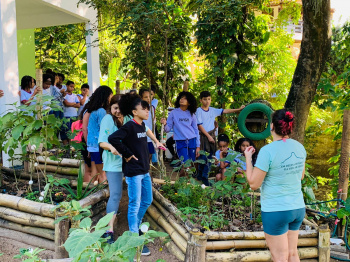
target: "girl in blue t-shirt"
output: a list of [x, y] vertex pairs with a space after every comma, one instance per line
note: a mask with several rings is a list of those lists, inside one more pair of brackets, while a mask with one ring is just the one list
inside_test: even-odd
[[[241, 165], [242, 166], [238, 168], [238, 173], [243, 174], [244, 171], [246, 171], [246, 162], [240, 158], [244, 156], [244, 152], [247, 147], [252, 146], [253, 146], [256, 151], [256, 148], [253, 142], [253, 141], [248, 138], [240, 138], [236, 143], [234, 149], [236, 152], [241, 153], [233, 160], [237, 163]], [[252, 157], [253, 162], [252, 163], [254, 167], [256, 159], [257, 153], [257, 152], [255, 152]]]
[[115, 95], [110, 99], [110, 104], [107, 109], [107, 113], [104, 117], [101, 122], [98, 142], [100, 147], [104, 149], [102, 157], [103, 161], [103, 169], [106, 173], [107, 178], [109, 186], [110, 196], [108, 201], [106, 210], [107, 214], [113, 212], [114, 212], [113, 217], [109, 223], [109, 229], [104, 235], [105, 238], [110, 237], [107, 241], [110, 244], [114, 242], [113, 229], [115, 218], [119, 208], [119, 204], [122, 196], [123, 176], [122, 169], [122, 158], [120, 154], [108, 141], [108, 137], [122, 126], [124, 121], [124, 118], [120, 111], [119, 106], [120, 95]]
[[[92, 95], [88, 103], [85, 107], [86, 113], [90, 114], [88, 119], [87, 132], [87, 149], [90, 155], [91, 159], [91, 169], [92, 167], [91, 177], [98, 175], [97, 179], [99, 183], [103, 182], [107, 179], [105, 174], [103, 170], [102, 151], [99, 146], [98, 141], [100, 129], [101, 122], [103, 118], [106, 114], [106, 109], [108, 108], [109, 102], [113, 94], [112, 90], [107, 86], [100, 86]], [[84, 125], [84, 118], [83, 123]]]
[[184, 162], [190, 158], [193, 162], [199, 156], [200, 144], [199, 133], [195, 113], [197, 109], [197, 105], [195, 97], [189, 92], [182, 91], [178, 96], [175, 103], [175, 109], [169, 113], [168, 119], [162, 118], [160, 122], [164, 125], [164, 129], [168, 134], [173, 128], [174, 134], [174, 138], [176, 145], [177, 154], [180, 159], [183, 158]]

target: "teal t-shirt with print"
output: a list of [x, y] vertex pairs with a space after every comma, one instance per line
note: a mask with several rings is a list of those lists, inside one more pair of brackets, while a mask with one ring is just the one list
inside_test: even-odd
[[263, 147], [259, 152], [255, 166], [263, 171], [267, 172], [266, 176], [261, 187], [261, 210], [265, 212], [284, 211], [298, 209], [305, 207], [303, 196], [301, 189], [301, 180], [303, 171], [305, 166], [306, 154], [304, 146], [296, 140], [290, 139], [286, 139], [285, 141], [281, 140], [275, 141]]
[[[104, 149], [102, 157], [103, 161], [103, 169], [104, 171], [117, 172], [122, 172], [122, 158], [119, 156], [113, 154], [109, 151]], [[108, 137], [113, 133], [118, 130], [118, 128], [115, 124], [111, 115], [107, 113], [103, 118], [101, 122], [98, 143], [104, 142], [109, 143], [108, 141]]]

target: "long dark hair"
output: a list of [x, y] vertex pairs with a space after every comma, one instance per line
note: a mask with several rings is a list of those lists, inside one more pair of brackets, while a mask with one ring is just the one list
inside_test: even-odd
[[111, 109], [114, 104], [118, 104], [119, 106], [119, 100], [120, 102], [121, 95], [115, 95], [111, 98], [107, 111], [107, 113], [111, 115], [115, 124], [119, 129], [123, 124], [119, 119], [119, 118], [115, 116], [111, 113]]
[[241, 152], [241, 147], [242, 143], [246, 141], [249, 142], [250, 146], [253, 146], [255, 150], [255, 152], [252, 156], [252, 161], [254, 166], [257, 158], [257, 150], [255, 145], [251, 139], [247, 138], [239, 138], [234, 147], [234, 150], [237, 152], [239, 152], [243, 154], [245, 152]]
[[21, 89], [24, 90], [28, 87], [30, 87], [32, 83], [33, 77], [26, 75], [27, 76], [23, 76], [21, 80]]
[[141, 105], [143, 109], [148, 109], [149, 111], [150, 107], [149, 104], [145, 101], [143, 101], [139, 95], [135, 94], [128, 93], [123, 95], [122, 95], [119, 101], [119, 107], [121, 112], [123, 116], [133, 116], [133, 112], [131, 111], [136, 110], [137, 105]]
[[193, 94], [189, 92], [183, 91], [182, 93], [181, 91], [177, 97], [175, 104], [175, 108], [179, 108], [180, 106], [180, 99], [185, 96], [189, 104], [188, 109], [190, 111], [191, 115], [195, 114], [195, 113], [197, 109], [197, 103], [195, 98]]
[[109, 101], [108, 100], [110, 95], [113, 93], [111, 88], [107, 86], [99, 86], [91, 96], [88, 103], [85, 106], [83, 111], [88, 110], [86, 111], [90, 113], [97, 110], [101, 108], [107, 109], [109, 105]]
[[279, 109], [281, 110], [277, 110], [273, 113], [272, 118], [273, 128], [276, 134], [282, 136], [286, 136], [291, 135], [294, 124], [294, 115], [289, 111], [285, 109]]

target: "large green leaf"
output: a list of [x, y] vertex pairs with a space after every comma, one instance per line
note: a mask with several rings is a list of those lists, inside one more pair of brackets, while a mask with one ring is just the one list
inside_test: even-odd
[[64, 246], [69, 254], [70, 257], [75, 257], [80, 253], [86, 249], [88, 247], [96, 243], [105, 232], [104, 230], [98, 230], [91, 233], [86, 232], [82, 231], [78, 231], [76, 230], [71, 233], [64, 245]]
[[100, 219], [95, 228], [97, 230], [101, 229], [102, 228], [106, 227], [112, 218], [114, 214], [114, 212], [110, 213], [109, 213]]
[[12, 135], [15, 140], [18, 140], [21, 135], [23, 130], [24, 130], [25, 127], [21, 125], [19, 125], [15, 127], [12, 131]]
[[91, 228], [92, 222], [92, 220], [88, 217], [84, 219], [80, 222], [79, 227], [82, 228]]

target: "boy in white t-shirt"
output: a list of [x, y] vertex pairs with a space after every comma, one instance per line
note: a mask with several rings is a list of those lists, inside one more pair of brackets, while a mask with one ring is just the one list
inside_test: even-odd
[[64, 131], [63, 138], [61, 133], [61, 138], [64, 145], [68, 144], [69, 140], [68, 141], [67, 133], [71, 128], [72, 120], [78, 116], [77, 113], [77, 108], [81, 107], [80, 106], [80, 103], [78, 99], [77, 95], [72, 93], [74, 90], [75, 86], [74, 82], [68, 80], [66, 84], [67, 88], [67, 93], [63, 102], [64, 106], [64, 117], [69, 120], [66, 124], [67, 126]]
[[223, 114], [236, 113], [241, 111], [245, 106], [243, 105], [237, 109], [219, 109], [210, 107], [211, 101], [211, 96], [209, 91], [202, 91], [200, 94], [201, 107], [198, 108], [196, 112], [197, 122], [198, 127], [200, 136], [200, 149], [206, 151], [204, 152], [210, 153], [208, 157], [202, 155], [198, 158], [206, 161], [206, 164], [198, 164], [198, 172], [197, 179], [200, 180], [207, 186], [209, 185], [208, 174], [210, 170], [211, 165], [206, 158], [211, 159], [213, 154], [215, 154], [217, 145], [216, 146], [215, 129], [215, 118]]

